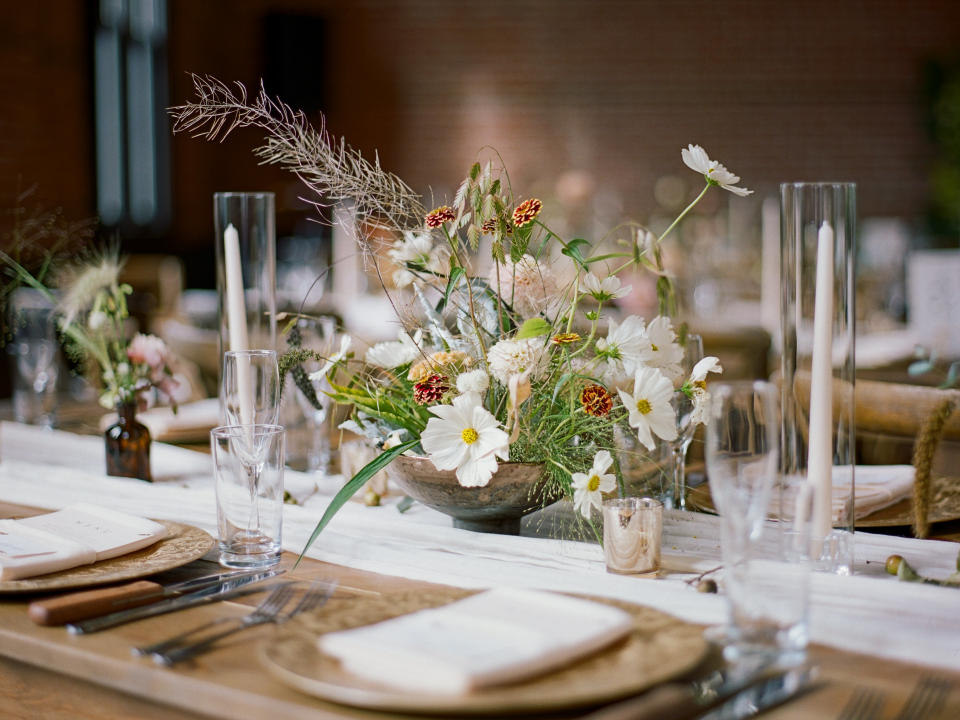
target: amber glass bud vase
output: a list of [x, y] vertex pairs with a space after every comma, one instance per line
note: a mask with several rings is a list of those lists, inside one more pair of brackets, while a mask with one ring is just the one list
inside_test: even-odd
[[149, 458], [151, 439], [148, 428], [136, 420], [137, 404], [135, 400], [118, 404], [117, 409], [118, 417], [117, 422], [109, 427], [105, 433], [106, 459], [107, 474], [113, 476], [137, 478], [152, 483]]

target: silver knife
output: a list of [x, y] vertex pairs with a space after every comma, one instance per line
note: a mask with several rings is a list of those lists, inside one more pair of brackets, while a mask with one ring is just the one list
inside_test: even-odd
[[114, 627], [121, 624], [199, 605], [259, 592], [265, 588], [248, 586], [259, 581], [286, 572], [278, 567], [239, 577], [230, 577], [217, 584], [194, 592], [163, 600], [149, 605], [123, 610], [99, 617], [76, 623], [71, 623], [66, 626], [70, 634], [86, 634]]
[[672, 682], [658, 686], [639, 696], [607, 706], [587, 716], [583, 720], [657, 720], [668, 717], [672, 720], [686, 720], [700, 717], [706, 712], [738, 694], [780, 676], [775, 667], [732, 667], [713, 671], [691, 682]]
[[759, 683], [738, 692], [713, 710], [702, 716], [699, 720], [744, 720], [772, 707], [779, 705], [810, 687], [817, 677], [817, 667], [799, 667], [775, 675]]

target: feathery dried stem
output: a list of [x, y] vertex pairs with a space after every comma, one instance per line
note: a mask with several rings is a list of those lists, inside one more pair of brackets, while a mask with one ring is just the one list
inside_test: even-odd
[[916, 442], [913, 459], [915, 470], [914, 493], [914, 535], [918, 538], [926, 538], [929, 534], [930, 525], [928, 516], [931, 492], [931, 472], [933, 461], [941, 436], [943, 428], [957, 404], [956, 398], [945, 398], [935, 409], [922, 428]]
[[[222, 141], [237, 128], [254, 126], [266, 132], [266, 141], [255, 152], [261, 163], [277, 165], [297, 175], [316, 197], [304, 199], [318, 208], [330, 207], [340, 201], [349, 201], [355, 204], [357, 227], [383, 225], [400, 231], [422, 229], [425, 212], [419, 196], [399, 177], [381, 168], [378, 156], [371, 163], [341, 138], [337, 140], [327, 132], [323, 115], [319, 128], [314, 128], [302, 112], [268, 96], [262, 84], [256, 99], [250, 100], [244, 85], [238, 82], [231, 86], [213, 77], [193, 75], [192, 79], [198, 100], [168, 110], [174, 119], [173, 131], [190, 133], [208, 140]], [[355, 231], [362, 246], [367, 243]]]

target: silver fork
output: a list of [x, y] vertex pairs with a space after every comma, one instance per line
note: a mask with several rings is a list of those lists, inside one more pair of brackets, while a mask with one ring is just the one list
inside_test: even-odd
[[952, 680], [928, 675], [924, 675], [920, 679], [904, 706], [896, 717], [896, 720], [934, 720], [942, 709], [952, 686]]
[[313, 583], [310, 587], [303, 595], [300, 600], [294, 608], [283, 616], [276, 619], [277, 624], [281, 624], [304, 612], [310, 611], [324, 605], [334, 592], [338, 584], [337, 580], [326, 580]]
[[154, 651], [150, 653], [155, 662], [169, 666], [192, 657], [205, 651], [218, 641], [224, 638], [249, 628], [268, 623], [274, 622], [293, 595], [294, 590], [292, 586], [288, 584], [277, 588], [255, 609], [240, 620], [240, 624], [209, 636], [196, 642], [166, 650]]
[[[190, 637], [208, 629], [226, 623], [230, 623], [241, 626], [246, 616], [240, 618], [234, 617], [221, 617], [193, 628], [174, 636], [150, 645], [131, 648], [134, 656], [145, 656], [164, 652], [184, 643]], [[257, 607], [255, 611], [264, 607], [272, 598], [275, 592], [285, 586], [291, 585], [291, 582], [285, 582], [277, 586], [273, 590]]]
[[880, 715], [884, 702], [884, 697], [877, 691], [870, 688], [860, 687], [852, 696], [836, 720], [874, 720]]

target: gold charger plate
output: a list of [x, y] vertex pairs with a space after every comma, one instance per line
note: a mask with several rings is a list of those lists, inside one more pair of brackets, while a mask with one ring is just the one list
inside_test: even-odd
[[147, 576], [184, 565], [200, 558], [213, 548], [215, 541], [209, 534], [199, 528], [170, 521], [156, 520], [168, 528], [167, 537], [144, 549], [108, 560], [57, 572], [25, 579], [0, 582], [0, 593], [30, 593], [79, 588], [123, 581]]
[[[960, 519], [960, 478], [939, 477], [933, 479], [933, 488], [928, 518], [931, 523], [945, 522]], [[860, 528], [883, 527], [900, 527], [912, 525], [914, 519], [912, 498], [908, 497], [892, 505], [874, 512], [867, 516], [856, 520], [855, 527]], [[693, 509], [715, 514], [717, 512], [712, 500], [708, 483], [703, 483], [690, 491], [687, 498], [688, 505]]]
[[403, 691], [363, 679], [344, 670], [337, 660], [320, 652], [316, 640], [323, 633], [370, 624], [423, 609], [440, 606], [474, 594], [470, 591], [451, 589], [356, 598], [297, 618], [286, 626], [285, 632], [261, 646], [261, 662], [277, 680], [305, 693], [340, 704], [369, 709], [422, 714], [499, 714], [541, 712], [590, 706], [632, 695], [659, 683], [685, 674], [703, 661], [709, 649], [701, 628], [650, 608], [596, 598], [590, 600], [624, 609], [634, 617], [635, 629], [628, 637], [596, 654], [555, 671], [512, 685], [501, 685], [463, 695], [442, 695]]

